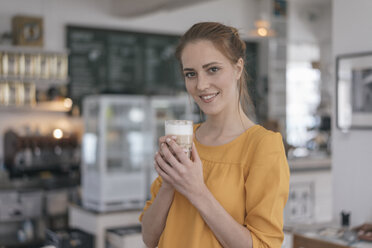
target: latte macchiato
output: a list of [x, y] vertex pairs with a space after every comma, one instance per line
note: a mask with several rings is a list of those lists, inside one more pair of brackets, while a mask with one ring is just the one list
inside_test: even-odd
[[166, 120], [165, 123], [165, 135], [172, 135], [177, 137], [176, 140], [177, 144], [179, 145], [186, 150], [187, 150], [187, 154], [190, 159], [191, 155], [191, 151], [193, 139], [193, 123], [192, 121], [184, 120]]

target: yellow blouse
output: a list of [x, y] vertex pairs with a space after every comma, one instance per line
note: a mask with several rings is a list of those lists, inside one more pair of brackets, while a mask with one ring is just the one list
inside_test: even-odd
[[[267, 247], [281, 247], [283, 239], [283, 210], [288, 197], [289, 185], [289, 169], [286, 159], [281, 135], [267, 130], [259, 125], [255, 125], [247, 130], [237, 138], [227, 144], [216, 146], [205, 146], [194, 139], [197, 150], [203, 164], [203, 173], [205, 183], [214, 196], [231, 216], [239, 223], [247, 227], [251, 232], [254, 248]], [[159, 241], [158, 248], [211, 248], [222, 247], [195, 207], [182, 195], [176, 191], [168, 215], [165, 227]], [[152, 203], [162, 183], [162, 179], [158, 177], [152, 184], [151, 189], [152, 199], [146, 202], [143, 212], [140, 217], [141, 222], [143, 214]], [[197, 124], [194, 128], [195, 129], [201, 124]]]

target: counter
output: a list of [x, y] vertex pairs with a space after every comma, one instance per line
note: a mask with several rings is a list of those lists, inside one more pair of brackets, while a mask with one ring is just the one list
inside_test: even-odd
[[288, 159], [288, 162], [290, 169], [291, 172], [299, 172], [312, 171], [327, 170], [331, 170], [331, 164], [332, 162], [331, 157], [308, 157], [304, 158]]

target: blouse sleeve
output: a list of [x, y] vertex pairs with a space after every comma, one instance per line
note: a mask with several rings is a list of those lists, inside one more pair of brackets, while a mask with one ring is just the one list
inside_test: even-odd
[[244, 225], [250, 230], [254, 248], [272, 247], [276, 247], [280, 248], [284, 237], [283, 228], [283, 211], [288, 197], [289, 187], [289, 169], [284, 150], [282, 139], [280, 134], [270, 132], [264, 136], [257, 146], [254, 155], [245, 184], [246, 196], [246, 215]]
[[139, 217], [139, 221], [142, 222], [142, 219], [145, 212], [152, 204], [162, 184], [162, 180], [160, 176], [158, 176], [153, 182], [150, 189], [151, 193], [151, 199], [147, 201], [146, 202], [145, 206], [142, 212]]

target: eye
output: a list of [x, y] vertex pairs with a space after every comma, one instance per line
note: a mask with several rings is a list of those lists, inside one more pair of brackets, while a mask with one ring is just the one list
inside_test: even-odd
[[216, 67], [212, 67], [208, 69], [210, 70], [209, 71], [214, 73], [218, 71], [220, 68]]
[[196, 73], [194, 72], [188, 72], [183, 75], [187, 78], [190, 78], [195, 77]]

